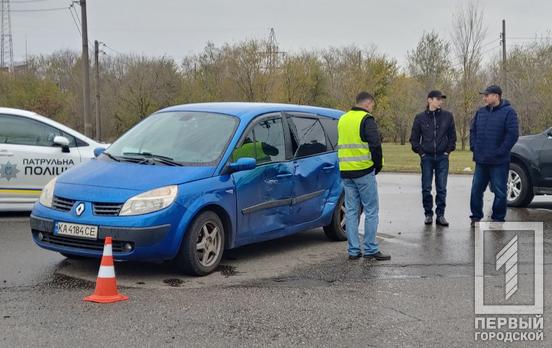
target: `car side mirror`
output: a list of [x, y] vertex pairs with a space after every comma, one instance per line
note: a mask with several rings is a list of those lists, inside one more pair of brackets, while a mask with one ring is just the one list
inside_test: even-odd
[[235, 172], [249, 170], [254, 169], [256, 166], [256, 160], [253, 158], [245, 157], [239, 159], [235, 162], [229, 164], [229, 167], [230, 171]]
[[547, 131], [547, 134], [548, 138], [552, 139], [552, 129], [551, 129]]
[[71, 152], [70, 151], [69, 146], [69, 141], [66, 137], [62, 136], [55, 136], [53, 141], [54, 145], [58, 145], [59, 146], [62, 148], [62, 152], [67, 153]]
[[93, 152], [95, 157], [99, 157], [100, 155], [106, 151], [106, 148], [102, 147], [97, 147], [99, 148], [95, 148]]

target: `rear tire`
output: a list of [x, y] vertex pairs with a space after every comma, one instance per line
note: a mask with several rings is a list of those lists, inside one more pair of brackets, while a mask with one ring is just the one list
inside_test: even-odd
[[[337, 205], [333, 212], [332, 219], [330, 224], [324, 227], [324, 231], [326, 235], [330, 240], [335, 241], [346, 241], [347, 239], [345, 220], [345, 202], [344, 195], [341, 195]], [[361, 215], [362, 213], [362, 207], [361, 209]]]
[[218, 215], [211, 211], [205, 211], [196, 217], [188, 229], [185, 234], [179, 251], [174, 261], [179, 270], [186, 274], [194, 276], [203, 276], [211, 273], [218, 267], [224, 251], [225, 239], [225, 233], [223, 225]]
[[530, 204], [534, 197], [533, 187], [532, 186], [529, 177], [527, 173], [523, 167], [516, 163], [511, 163], [508, 178], [508, 183], [507, 198], [508, 206], [515, 207], [526, 207]]

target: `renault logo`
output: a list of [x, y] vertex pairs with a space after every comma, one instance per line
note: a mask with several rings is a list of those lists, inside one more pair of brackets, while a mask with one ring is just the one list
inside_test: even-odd
[[81, 202], [82, 203], [79, 203], [76, 209], [76, 212], [77, 216], [81, 216], [85, 210], [85, 204]]

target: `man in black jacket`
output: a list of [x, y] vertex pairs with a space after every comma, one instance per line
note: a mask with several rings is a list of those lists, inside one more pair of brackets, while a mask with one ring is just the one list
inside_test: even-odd
[[446, 204], [446, 190], [449, 167], [449, 156], [451, 152], [455, 150], [456, 142], [456, 132], [453, 114], [441, 108], [443, 101], [447, 97], [439, 91], [435, 90], [430, 92], [427, 97], [427, 109], [415, 116], [410, 141], [413, 151], [421, 156], [422, 188], [423, 203], [425, 215], [425, 224], [430, 225], [433, 221], [433, 205], [432, 186], [433, 176], [435, 173], [436, 199], [436, 224], [443, 226], [450, 225], [444, 217]]

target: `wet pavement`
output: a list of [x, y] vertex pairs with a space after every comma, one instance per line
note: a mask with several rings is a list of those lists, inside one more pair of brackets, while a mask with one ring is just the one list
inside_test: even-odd
[[[92, 291], [99, 261], [68, 260], [57, 254], [37, 248], [31, 240], [27, 215], [4, 215], [0, 217], [0, 332], [10, 332], [0, 339], [0, 346], [25, 346], [38, 344], [74, 347], [75, 342], [113, 342], [123, 346], [169, 344], [228, 346], [237, 345], [262, 345], [352, 346], [360, 343], [370, 346], [474, 346], [474, 232], [469, 225], [469, 200], [470, 176], [453, 176], [449, 177], [447, 217], [451, 227], [423, 226], [419, 175], [382, 174], [378, 176], [381, 206], [379, 236], [381, 249], [393, 255], [390, 262], [352, 261], [346, 260], [346, 243], [328, 242], [320, 228], [277, 240], [248, 246], [227, 252], [217, 272], [206, 277], [192, 278], [176, 273], [171, 264], [116, 263], [116, 273], [123, 292], [131, 297], [128, 302], [107, 306], [85, 304], [80, 300]], [[507, 221], [544, 221], [545, 339], [549, 342], [550, 311], [545, 306], [551, 300], [550, 260], [552, 235], [552, 198], [538, 197], [528, 209], [509, 209]], [[519, 298], [525, 298], [532, 288], [523, 285], [531, 282], [532, 253], [529, 248], [520, 248]], [[494, 287], [486, 296], [501, 297], [502, 272], [495, 270], [492, 258], [485, 257], [486, 281]], [[510, 240], [510, 233], [488, 232], [485, 238], [485, 250], [497, 252]], [[490, 208], [490, 196], [487, 192], [486, 209]], [[105, 328], [104, 323], [117, 323], [114, 327]], [[521, 247], [531, 242], [520, 238]]]

